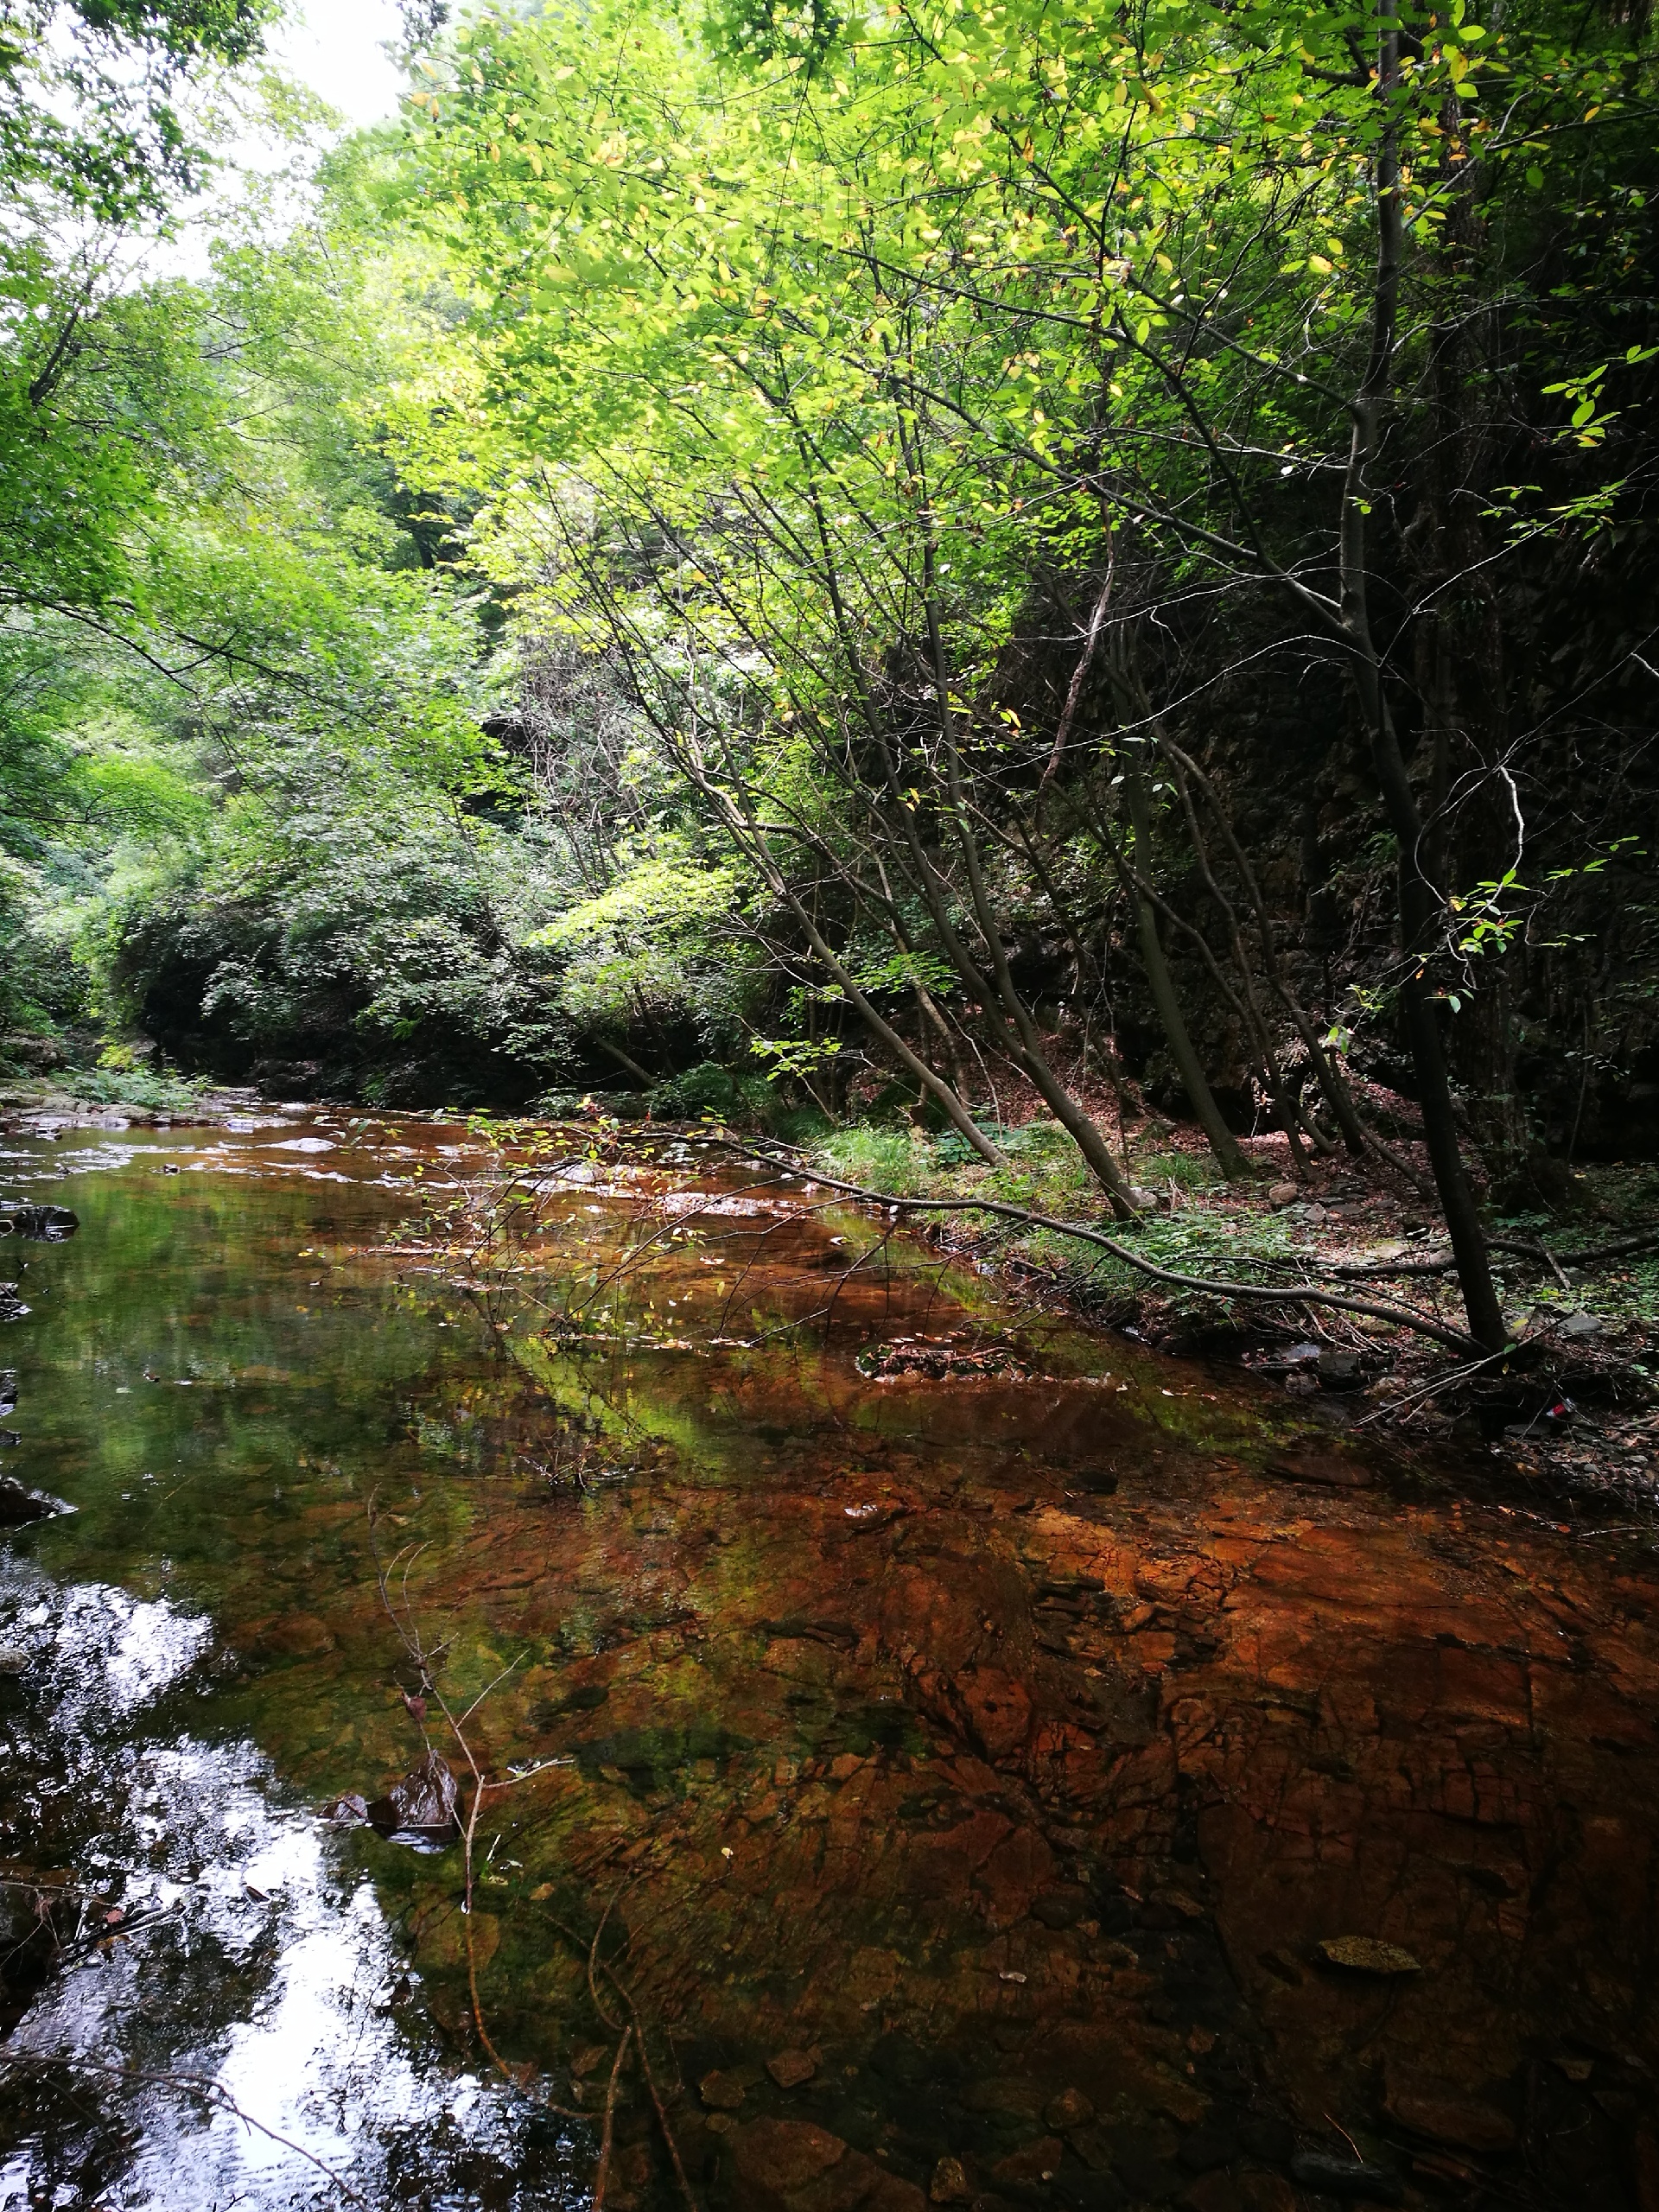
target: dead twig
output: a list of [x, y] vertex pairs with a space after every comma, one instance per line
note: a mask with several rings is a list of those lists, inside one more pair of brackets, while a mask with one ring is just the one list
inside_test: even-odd
[[[596, 1968], [613, 1986], [627, 2010], [634, 2034], [635, 2046], [658, 2126], [688, 2212], [700, 2212], [698, 2202], [687, 2175], [677, 2142], [651, 2063], [645, 2031], [633, 1993], [613, 1964], [597, 1956], [597, 1935], [592, 1943], [585, 1946], [577, 1931], [556, 1916], [551, 1923], [576, 1950], [587, 1949], [591, 1973]], [[600, 2017], [609, 2024], [608, 2016], [601, 2010]]]
[[631, 2025], [622, 2031], [610, 2073], [603, 2118], [601, 2146], [594, 2190], [593, 2212], [602, 2212], [608, 2179], [613, 2142], [615, 2105], [621, 2073], [634, 2032]]
[[612, 1911], [632, 1878], [626, 1876], [613, 1891], [606, 1904], [588, 1948], [586, 1966], [589, 1993], [601, 2020], [613, 2032], [616, 2032], [621, 2024], [609, 2012], [599, 1994], [596, 1976], [600, 1945]]

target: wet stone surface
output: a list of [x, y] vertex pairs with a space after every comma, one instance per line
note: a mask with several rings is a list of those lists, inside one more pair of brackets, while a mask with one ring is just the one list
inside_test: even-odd
[[[31, 1252], [3, 1355], [18, 1368], [11, 1472], [79, 1510], [10, 1535], [0, 1608], [7, 2056], [0, 2105], [0, 2202], [302, 2205], [340, 2196], [309, 2152], [375, 2204], [587, 2202], [622, 2028], [642, 2035], [689, 2189], [712, 2212], [921, 2212], [925, 2205], [1281, 2212], [1343, 2202], [1659, 2207], [1655, 1975], [1659, 1687], [1655, 1560], [1618, 1536], [1573, 1539], [1329, 1438], [1287, 1402], [998, 1305], [915, 1251], [894, 1271], [844, 1268], [864, 1225], [740, 1172], [632, 1179], [601, 1163], [559, 1182], [539, 1248], [486, 1280], [407, 1224], [416, 1185], [478, 1166], [462, 1130], [333, 1116], [11, 1147], [7, 1173], [79, 1214], [74, 1242]], [[685, 1200], [589, 1342], [547, 1313], [542, 1276], [613, 1264], [644, 1185]], [[647, 2082], [623, 2053], [604, 2200], [618, 2212], [683, 2200]], [[435, 1753], [478, 1809], [472, 1897]], [[213, 2082], [280, 2143], [165, 2076]]]

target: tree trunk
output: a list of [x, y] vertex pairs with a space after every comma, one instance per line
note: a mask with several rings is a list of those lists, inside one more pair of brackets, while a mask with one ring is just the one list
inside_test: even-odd
[[[1375, 495], [1367, 478], [1377, 450], [1382, 408], [1390, 387], [1402, 246], [1399, 163], [1395, 124], [1387, 118], [1376, 156], [1378, 237], [1371, 350], [1363, 383], [1351, 409], [1353, 426], [1343, 499], [1341, 540], [1341, 615], [1363, 718], [1387, 818], [1397, 841], [1402, 1007], [1431, 1164], [1457, 1267], [1470, 1332], [1487, 1351], [1501, 1351], [1507, 1339], [1479, 1215], [1461, 1156], [1444, 1044], [1427, 975], [1443, 901], [1425, 872], [1424, 827], [1389, 708], [1370, 621], [1367, 600], [1368, 522]], [[1376, 85], [1382, 100], [1392, 101], [1399, 85], [1399, 35], [1393, 0], [1382, 0]]]
[[[1188, 1032], [1151, 906], [1131, 880], [1127, 887], [1134, 906], [1143, 964], [1156, 1010], [1182, 1084], [1219, 1165], [1229, 1180], [1248, 1180], [1253, 1173], [1236, 1138], [1221, 1115]], [[1149, 810], [1142, 772], [1129, 747], [1120, 751], [1139, 871], [1145, 874], [1150, 853]]]

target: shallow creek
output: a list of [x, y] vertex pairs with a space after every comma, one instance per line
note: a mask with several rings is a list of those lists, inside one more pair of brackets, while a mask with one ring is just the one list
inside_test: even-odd
[[[78, 1510], [0, 1536], [1, 2207], [537, 2206], [592, 2201], [607, 2082], [623, 2027], [642, 2032], [690, 2194], [709, 2212], [921, 2212], [934, 2204], [1277, 2212], [1344, 2201], [1659, 2209], [1659, 1565], [1627, 1538], [1567, 1534], [1320, 1431], [1304, 1408], [1109, 1337], [1014, 1314], [917, 1249], [842, 1275], [871, 1225], [683, 1165], [696, 1225], [628, 1279], [633, 1326], [575, 1351], [540, 1332], [528, 1302], [470, 1294], [409, 1224], [414, 1193], [470, 1164], [458, 1127], [253, 1115], [240, 1130], [79, 1130], [0, 1140], [0, 1190], [78, 1213], [71, 1241], [0, 1246], [27, 1312], [0, 1326], [18, 1401], [1, 1468]], [[420, 1637], [484, 1776], [470, 1913], [460, 1845], [419, 1848], [322, 1810], [346, 1792], [375, 1797], [434, 1748], [473, 1781], [391, 1617]], [[684, 2202], [644, 2081], [624, 2052], [604, 2183], [611, 2212]], [[549, 1265], [602, 1268], [634, 1217], [600, 1181], [554, 1203]], [[1015, 1370], [867, 1376], [871, 1344], [1012, 1343]]]

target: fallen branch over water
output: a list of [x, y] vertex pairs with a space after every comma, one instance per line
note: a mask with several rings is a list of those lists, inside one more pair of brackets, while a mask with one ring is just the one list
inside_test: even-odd
[[1099, 1248], [1154, 1281], [1186, 1290], [1261, 1304], [1310, 1305], [1376, 1318], [1428, 1338], [1462, 1356], [1483, 1356], [1483, 1347], [1468, 1333], [1446, 1322], [1396, 1301], [1356, 1298], [1346, 1293], [1300, 1283], [1276, 1287], [1197, 1276], [1161, 1266], [1102, 1230], [988, 1198], [924, 1198], [898, 1197], [828, 1175], [810, 1164], [792, 1148], [772, 1146], [769, 1140], [733, 1139], [717, 1132], [698, 1132], [702, 1141], [759, 1159], [772, 1166], [789, 1166], [816, 1184], [895, 1213], [983, 1213], [1068, 1236]]

